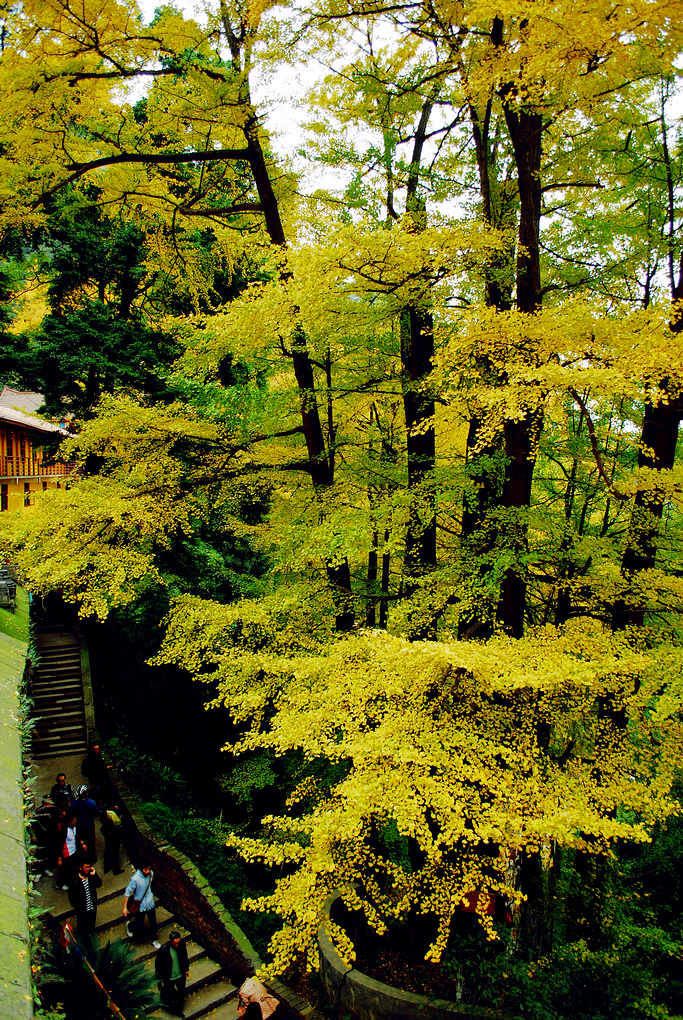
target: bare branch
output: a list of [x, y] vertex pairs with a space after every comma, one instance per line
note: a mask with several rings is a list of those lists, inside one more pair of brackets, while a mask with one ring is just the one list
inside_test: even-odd
[[614, 485], [605, 468], [604, 462], [598, 445], [595, 427], [588, 408], [584, 400], [574, 388], [570, 388], [569, 392], [584, 414], [592, 451], [599, 474], [611, 495], [616, 499], [623, 502], [628, 501], [630, 497], [617, 489]]

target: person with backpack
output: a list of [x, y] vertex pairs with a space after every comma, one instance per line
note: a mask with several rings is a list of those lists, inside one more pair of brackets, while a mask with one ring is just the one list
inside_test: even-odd
[[79, 843], [77, 831], [77, 820], [75, 815], [60, 807], [55, 827], [56, 871], [56, 886], [67, 892], [75, 875], [82, 857], [79, 851]]
[[95, 861], [97, 856], [96, 847], [95, 820], [97, 813], [97, 806], [95, 800], [91, 797], [87, 786], [83, 784], [76, 790], [76, 798], [73, 802], [71, 809], [77, 820], [78, 838], [87, 844], [91, 856], [90, 860]]

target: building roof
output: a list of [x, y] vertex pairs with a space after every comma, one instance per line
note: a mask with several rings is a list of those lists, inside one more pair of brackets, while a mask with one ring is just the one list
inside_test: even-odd
[[0, 421], [22, 426], [45, 433], [68, 435], [66, 430], [36, 415], [36, 410], [44, 404], [44, 398], [42, 394], [29, 391], [19, 391], [6, 386], [0, 392]]

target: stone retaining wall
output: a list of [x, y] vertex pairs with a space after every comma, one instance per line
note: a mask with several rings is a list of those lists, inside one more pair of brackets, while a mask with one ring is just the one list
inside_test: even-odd
[[[404, 991], [379, 981], [344, 963], [330, 940], [325, 922], [320, 927], [318, 938], [321, 981], [329, 1001], [333, 1006], [337, 1017], [351, 1017], [355, 1020], [439, 1020], [446, 1017], [455, 1020], [519, 1020], [508, 1015], [493, 1010], [469, 1007], [450, 1001]], [[329, 919], [331, 909], [340, 896], [335, 893], [327, 899], [324, 910], [324, 917]]]

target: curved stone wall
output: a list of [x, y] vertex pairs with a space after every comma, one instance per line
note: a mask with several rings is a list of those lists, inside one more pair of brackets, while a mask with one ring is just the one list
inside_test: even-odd
[[327, 899], [324, 909], [325, 920], [320, 926], [318, 939], [321, 980], [327, 997], [338, 1017], [350, 1016], [355, 1020], [439, 1020], [444, 1017], [465, 1020], [519, 1020], [509, 1015], [492, 1010], [469, 1007], [450, 1001], [404, 991], [374, 979], [355, 968], [348, 967], [340, 957], [328, 936], [326, 922], [329, 918], [333, 905], [340, 897], [335, 893]]

